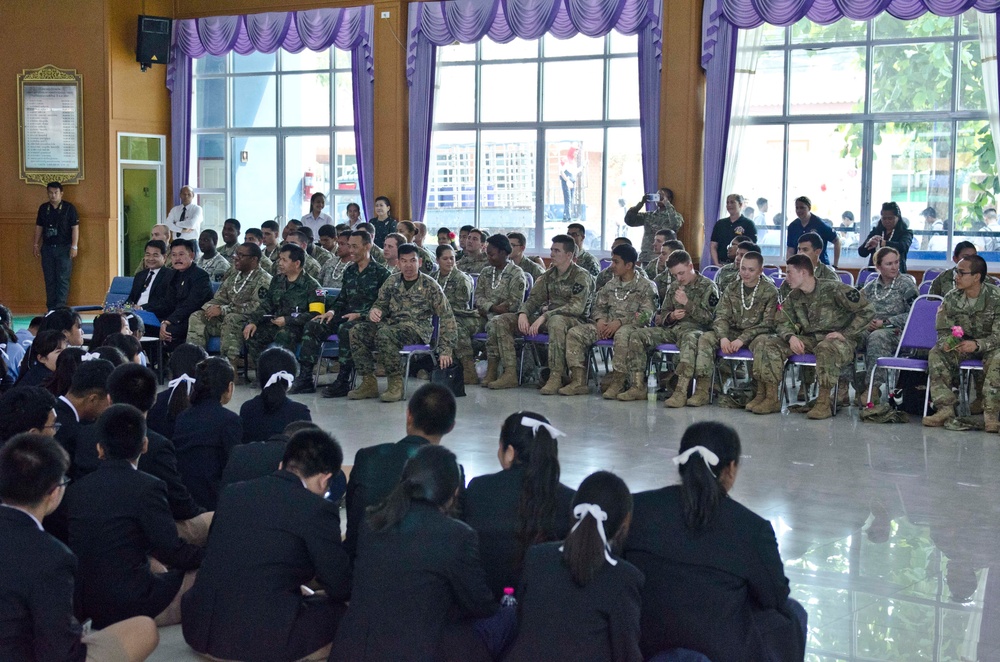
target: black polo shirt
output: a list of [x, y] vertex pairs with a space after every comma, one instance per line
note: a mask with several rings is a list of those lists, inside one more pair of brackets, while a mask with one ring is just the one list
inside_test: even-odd
[[717, 256], [720, 264], [731, 262], [727, 254], [728, 246], [736, 236], [741, 235], [749, 237], [755, 244], [757, 240], [757, 229], [752, 220], [741, 215], [734, 223], [728, 218], [719, 219], [714, 226], [710, 241], [717, 243]]
[[79, 218], [75, 207], [70, 203], [63, 200], [58, 207], [54, 208], [47, 202], [39, 206], [36, 225], [42, 228], [42, 239], [44, 245], [55, 246], [63, 246], [72, 245], [72, 227], [79, 225]]

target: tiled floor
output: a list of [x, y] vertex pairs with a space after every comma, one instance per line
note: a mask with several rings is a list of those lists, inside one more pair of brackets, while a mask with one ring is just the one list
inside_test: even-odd
[[[762, 417], [717, 407], [671, 410], [645, 404], [609, 402], [595, 396], [543, 397], [529, 387], [498, 393], [471, 386], [468, 396], [459, 400], [459, 421], [443, 443], [456, 452], [469, 477], [498, 470], [496, 447], [501, 421], [520, 408], [542, 412], [569, 435], [559, 441], [564, 483], [574, 486], [593, 470], [617, 471], [635, 492], [675, 482], [676, 471], [670, 462], [684, 428], [693, 421], [712, 419], [735, 425], [743, 441], [743, 460], [732, 496], [770, 520], [775, 528], [795, 598], [803, 602], [810, 616], [810, 660], [1000, 660], [1000, 574], [991, 577], [990, 567], [1000, 560], [1000, 491], [995, 475], [1000, 469], [1000, 437], [979, 432], [960, 433], [922, 428], [916, 418], [907, 425], [860, 424], [856, 409], [844, 410], [834, 419], [816, 422], [794, 413]], [[405, 404], [305, 398], [316, 419], [342, 442], [348, 463], [358, 448], [403, 437]], [[154, 660], [194, 660], [177, 627], [165, 630]], [[234, 407], [254, 393], [247, 388], [239, 388]]]

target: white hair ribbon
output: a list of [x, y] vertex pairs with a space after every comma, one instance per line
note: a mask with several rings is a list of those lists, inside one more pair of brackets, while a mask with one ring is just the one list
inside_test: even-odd
[[295, 379], [291, 374], [286, 371], [279, 371], [271, 375], [264, 387], [265, 389], [276, 383], [279, 380], [284, 380], [290, 387]]
[[81, 357], [81, 361], [89, 361], [97, 359], [101, 359], [101, 355], [95, 352], [93, 353], [86, 353]]
[[673, 458], [673, 463], [678, 466], [686, 463], [693, 453], [698, 452], [710, 470], [714, 475], [713, 467], [719, 464], [719, 458], [715, 453], [703, 446], [698, 445], [689, 449]]
[[[604, 554], [607, 561], [613, 566], [617, 565], [617, 561], [610, 554], [610, 547], [608, 543], [604, 526], [604, 522], [609, 518], [607, 514], [598, 504], [580, 503], [574, 507], [574, 516], [577, 520], [576, 524], [571, 528], [571, 533], [575, 531], [583, 521], [585, 517], [589, 514], [595, 519], [598, 532], [604, 546]], [[560, 547], [560, 551], [563, 551], [563, 547]]]
[[551, 425], [537, 419], [522, 415], [521, 424], [531, 429], [533, 433], [537, 433], [538, 428], [541, 427], [545, 428], [551, 436], [555, 439], [561, 436], [565, 436], [565, 434]]
[[186, 384], [187, 393], [189, 397], [192, 389], [196, 381], [195, 378], [191, 377], [185, 373], [167, 383], [172, 390], [182, 383]]

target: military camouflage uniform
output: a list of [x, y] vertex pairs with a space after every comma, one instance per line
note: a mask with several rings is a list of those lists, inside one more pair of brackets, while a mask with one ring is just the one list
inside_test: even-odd
[[714, 280], [721, 294], [724, 294], [728, 286], [739, 279], [739, 270], [735, 263], [727, 263], [720, 268], [716, 274]]
[[[325, 292], [311, 276], [301, 272], [295, 282], [289, 282], [286, 276], [282, 275], [273, 278], [268, 288], [262, 287], [258, 288], [257, 295], [260, 300], [260, 307], [250, 315], [248, 322], [256, 325], [256, 332], [247, 342], [251, 359], [256, 363], [258, 357], [269, 345], [273, 343], [295, 352], [302, 337], [306, 324], [319, 313], [309, 308], [316, 304], [325, 311]], [[282, 328], [275, 325], [269, 320], [264, 320], [265, 315], [285, 318], [285, 324]]]
[[350, 260], [343, 260], [337, 256], [333, 256], [333, 258], [327, 261], [322, 267], [320, 271], [318, 280], [323, 287], [332, 288], [341, 288], [345, 271], [348, 265], [352, 263]]
[[[658, 277], [664, 274], [669, 275], [669, 271], [666, 265], [666, 261], [665, 259], [663, 265], [658, 265], [658, 259], [654, 259], [645, 266], [643, 270], [648, 277], [655, 282]], [[664, 287], [660, 293], [665, 293], [665, 289]], [[669, 286], [669, 282], [665, 285]]]
[[508, 312], [518, 310], [524, 300], [524, 295], [526, 287], [526, 278], [524, 272], [512, 262], [508, 261], [500, 273], [491, 265], [486, 266], [477, 279], [475, 289], [475, 307], [483, 320], [491, 319], [498, 314], [489, 312], [493, 307], [502, 304], [507, 304]]
[[[819, 281], [831, 281], [842, 282], [837, 272], [827, 265], [820, 263], [814, 268], [814, 277]], [[791, 288], [786, 278], [782, 285], [778, 290], [778, 302], [781, 303], [791, 294]]]
[[[269, 249], [262, 244], [260, 247], [262, 252], [263, 256], [273, 263], [277, 263], [280, 250], [280, 244], [276, 244], [273, 248]], [[273, 271], [271, 275], [274, 275]]]
[[656, 233], [661, 230], [667, 229], [678, 232], [684, 222], [683, 217], [669, 201], [663, 201], [665, 207], [662, 211], [658, 209], [653, 211], [643, 212], [631, 208], [625, 215], [625, 224], [630, 227], [643, 227], [644, 229], [639, 258], [643, 263], [648, 262], [657, 258], [652, 249]]
[[[689, 379], [693, 376], [700, 336], [711, 328], [719, 295], [714, 282], [700, 274], [696, 274], [693, 282], [685, 287], [675, 280], [668, 288], [657, 314], [660, 324], [651, 328], [638, 329], [631, 334], [628, 351], [625, 361], [629, 373], [645, 372], [649, 352], [659, 344], [671, 343], [677, 345], [680, 352], [676, 374], [682, 378]], [[687, 315], [678, 321], [670, 322], [666, 319], [670, 312], [683, 309]], [[676, 301], [675, 296], [682, 287], [689, 301], [683, 306]]]
[[670, 286], [674, 281], [674, 276], [667, 270], [665, 269], [653, 278], [653, 283], [657, 286], [658, 296], [658, 303], [662, 306], [665, 295]]
[[566, 335], [571, 328], [584, 323], [587, 305], [591, 298], [594, 286], [594, 279], [587, 271], [575, 264], [571, 264], [561, 276], [555, 267], [551, 267], [535, 283], [528, 298], [517, 311], [496, 316], [486, 324], [488, 336], [487, 347], [488, 356], [499, 356], [507, 370], [514, 370], [517, 364], [514, 337], [522, 335], [518, 329], [518, 317], [520, 313], [526, 314], [530, 324], [544, 314], [545, 321], [539, 332], [549, 334], [549, 367], [552, 372], [561, 375], [565, 366], [565, 351]]
[[236, 251], [240, 245], [240, 242], [236, 241], [231, 246], [224, 244], [217, 248], [217, 252], [225, 258], [231, 263], [234, 261]]
[[[305, 259], [305, 263], [303, 266], [303, 272], [318, 282], [320, 271], [320, 265], [311, 255], [306, 254]], [[273, 277], [278, 277], [277, 260], [275, 260], [272, 266], [271, 272]]]
[[694, 376], [698, 378], [709, 377], [723, 338], [742, 341], [743, 347], [753, 352], [756, 361], [764, 340], [775, 331], [777, 304], [777, 289], [769, 279], [761, 275], [757, 288], [748, 288], [740, 281], [724, 290], [715, 311], [715, 318], [712, 324], [712, 330], [705, 333], [698, 339], [698, 349]]
[[434, 254], [427, 249], [421, 246], [417, 246], [418, 255], [421, 259], [421, 264], [420, 269], [423, 273], [432, 274], [438, 270], [438, 266]]
[[[852, 364], [859, 336], [874, 316], [874, 306], [857, 290], [839, 281], [816, 280], [815, 289], [808, 294], [798, 290], [793, 291], [781, 304], [781, 308], [776, 315], [778, 335], [767, 338], [760, 350], [760, 359], [755, 361], [755, 372], [760, 381], [771, 384], [780, 384], [786, 357], [793, 355], [787, 341], [794, 335], [803, 342], [806, 352], [816, 355], [818, 379], [821, 389], [831, 389], [836, 386], [842, 369]], [[826, 340], [826, 334], [839, 331], [845, 339]]]
[[[601, 271], [596, 278], [595, 297], [600, 290], [611, 281], [614, 276], [610, 265]], [[636, 264], [635, 275], [644, 279], [649, 279], [645, 271]]]
[[[878, 358], [894, 356], [897, 347], [914, 300], [919, 294], [913, 279], [905, 274], [899, 274], [888, 288], [883, 285], [877, 276], [866, 283], [861, 291], [873, 305], [875, 310], [874, 319], [883, 320], [885, 325], [871, 332], [866, 329], [860, 334], [859, 347], [865, 350], [865, 371], [855, 376], [854, 385], [857, 392], [866, 391], [868, 377]], [[873, 392], [878, 390], [885, 381], [887, 371], [883, 369], [876, 371], [873, 383]]]
[[370, 248], [370, 256], [372, 260], [380, 264], [386, 265], [386, 259], [383, 250], [378, 246], [373, 243]]
[[[210, 301], [190, 316], [186, 342], [202, 347], [206, 346], [208, 337], [221, 336], [221, 356], [230, 359], [235, 359], [240, 355], [244, 340], [242, 334], [251, 314], [260, 307], [260, 299], [257, 294], [262, 288], [266, 291], [272, 279], [271, 275], [258, 267], [245, 276], [237, 271], [233, 270]], [[209, 320], [205, 316], [205, 311], [212, 306], [219, 306], [223, 314]]]
[[321, 269], [330, 259], [334, 257], [332, 253], [320, 245], [318, 244], [313, 244], [310, 254], [315, 259], [320, 266]]
[[481, 252], [473, 255], [468, 253], [462, 258], [456, 262], [456, 267], [467, 274], [479, 274], [488, 264], [488, 258], [485, 252]]
[[406, 289], [402, 274], [394, 274], [386, 280], [379, 292], [378, 299], [372, 307], [383, 311], [380, 323], [366, 321], [360, 322], [351, 329], [350, 336], [356, 368], [361, 376], [374, 376], [374, 361], [373, 352], [378, 352], [388, 377], [401, 377], [402, 369], [399, 353], [403, 346], [411, 344], [429, 344], [432, 334], [432, 315], [439, 316], [438, 354], [451, 357], [457, 341], [457, 333], [455, 317], [444, 293], [433, 277], [418, 272], [418, 277], [410, 289]]
[[[935, 407], [954, 406], [957, 399], [951, 388], [957, 382], [959, 362], [977, 358], [983, 361], [985, 378], [983, 391], [984, 409], [988, 412], [996, 412], [1000, 407], [1000, 326], [1000, 288], [989, 283], [984, 283], [977, 299], [969, 299], [962, 291], [954, 290], [946, 295], [937, 313], [936, 325], [939, 343], [929, 352], [930, 394]], [[976, 340], [980, 350], [970, 354], [964, 354], [957, 351], [944, 351], [945, 345], [952, 336], [952, 326], [961, 326], [964, 332], [963, 340]]]
[[943, 297], [955, 289], [955, 268], [953, 267], [941, 273], [933, 280], [928, 293], [932, 295]]
[[575, 260], [577, 264], [586, 270], [593, 276], [595, 277], [600, 273], [601, 269], [599, 263], [595, 257], [587, 251], [578, 247], [576, 253]]
[[[327, 323], [312, 319], [306, 326], [299, 355], [301, 364], [306, 367], [314, 366], [319, 359], [323, 344], [332, 334], [337, 334], [339, 341], [338, 361], [342, 366], [352, 363], [351, 340], [350, 331], [357, 324], [367, 319], [368, 313], [378, 296], [380, 289], [390, 275], [384, 266], [370, 260], [364, 271], [359, 271], [357, 264], [348, 261], [342, 275], [341, 291], [329, 304], [327, 308], [336, 312], [334, 319]], [[349, 313], [358, 313], [361, 317], [355, 321], [346, 321], [342, 318]]]
[[[657, 296], [656, 287], [649, 279], [642, 276], [636, 271], [632, 280], [625, 282], [615, 277], [598, 292], [591, 318], [596, 322], [602, 320], [608, 323], [617, 322], [621, 324], [613, 336], [615, 344], [627, 351], [632, 333], [639, 329], [644, 328], [655, 312], [657, 305]], [[591, 346], [599, 340], [596, 323], [591, 323], [573, 327], [568, 333], [566, 341], [566, 362], [569, 368], [585, 367], [587, 355]]]
[[204, 255], [199, 256], [195, 262], [196, 266], [206, 271], [209, 275], [211, 282], [221, 283], [224, 280], [232, 266], [230, 262], [225, 257], [218, 253], [211, 258], [205, 259]]
[[545, 267], [541, 265], [537, 262], [526, 256], [522, 255], [522, 258], [520, 262], [510, 261], [520, 268], [523, 272], [532, 276], [533, 280], [537, 280], [545, 271]]
[[448, 301], [455, 318], [457, 335], [455, 349], [455, 356], [464, 363], [473, 359], [472, 336], [483, 328], [483, 324], [476, 310], [469, 308], [469, 302], [474, 286], [472, 277], [464, 273], [456, 267], [452, 269], [447, 276], [442, 276], [439, 270], [432, 276], [442, 288]]

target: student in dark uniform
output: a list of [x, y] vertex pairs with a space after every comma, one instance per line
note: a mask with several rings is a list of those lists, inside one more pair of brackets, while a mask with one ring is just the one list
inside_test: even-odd
[[[420, 662], [450, 657], [442, 649], [443, 639], [453, 641], [462, 639], [460, 632], [467, 635], [466, 641], [475, 641], [473, 619], [490, 617], [499, 609], [487, 585], [479, 557], [477, 535], [470, 527], [446, 514], [455, 503], [462, 478], [454, 453], [438, 445], [425, 445], [406, 464], [400, 481], [383, 503], [368, 515], [359, 539], [350, 606], [338, 630], [330, 660]], [[480, 650], [465, 649], [462, 659], [472, 660], [486, 652], [484, 644]]]
[[[61, 425], [54, 436], [67, 452], [71, 458], [75, 457], [79, 439], [84, 429], [88, 428], [104, 411], [108, 406], [106, 383], [114, 368], [110, 362], [102, 359], [94, 359], [81, 363], [72, 376], [67, 394], [58, 396], [55, 407], [57, 422]], [[76, 478], [76, 473], [71, 471], [70, 478]]]
[[158, 394], [152, 409], [148, 413], [147, 424], [150, 429], [170, 439], [173, 438], [176, 419], [179, 414], [190, 407], [190, 394], [193, 387], [197, 364], [208, 357], [205, 349], [185, 342], [174, 350], [169, 359], [170, 372], [173, 378], [166, 389]]
[[195, 383], [190, 396], [191, 406], [177, 417], [173, 439], [177, 454], [179, 472], [197, 504], [214, 512], [218, 498], [222, 474], [232, 448], [242, 442], [242, 424], [238, 415], [224, 407], [232, 398], [234, 387], [234, 372], [227, 359], [219, 357], [213, 357], [200, 362], [196, 368]]
[[30, 432], [50, 436], [54, 436], [58, 428], [55, 410], [55, 398], [46, 390], [37, 386], [19, 386], [0, 396], [0, 447], [9, 439], [22, 432]]
[[563, 434], [552, 427], [544, 416], [531, 412], [517, 412], [506, 419], [501, 430], [498, 455], [503, 471], [473, 478], [463, 496], [463, 520], [479, 533], [480, 550], [489, 586], [498, 600], [506, 587], [517, 588], [526, 550], [534, 544], [564, 539], [570, 531], [573, 490], [559, 482], [560, 470], [556, 437]]
[[519, 632], [506, 661], [569, 660], [576, 662], [639, 662], [643, 660], [639, 647], [639, 620], [643, 577], [639, 570], [613, 553], [627, 535], [632, 511], [632, 497], [624, 481], [613, 473], [598, 471], [582, 481], [573, 501], [573, 513], [577, 522], [565, 541], [537, 545], [528, 550], [518, 595], [520, 616]]
[[58, 357], [66, 346], [66, 337], [61, 331], [53, 330], [39, 331], [32, 343], [31, 347], [24, 357], [15, 386], [41, 386], [53, 375], [57, 365]]
[[715, 422], [694, 423], [685, 431], [674, 463], [678, 466], [682, 484], [636, 494], [633, 524], [625, 546], [625, 557], [646, 575], [642, 609], [642, 652], [647, 658], [669, 649], [682, 648], [700, 652], [714, 662], [801, 661], [805, 653], [806, 614], [800, 604], [789, 598], [789, 590], [772, 525], [727, 495], [735, 481], [741, 449], [739, 436], [731, 427]]
[[288, 424], [299, 420], [312, 421], [309, 409], [305, 404], [288, 399], [287, 393], [298, 372], [298, 361], [290, 351], [281, 347], [273, 347], [264, 351], [258, 359], [257, 372], [261, 394], [247, 401], [241, 406], [239, 415], [243, 426], [243, 443], [268, 440], [273, 435], [282, 433]]

